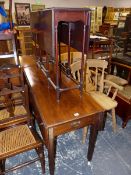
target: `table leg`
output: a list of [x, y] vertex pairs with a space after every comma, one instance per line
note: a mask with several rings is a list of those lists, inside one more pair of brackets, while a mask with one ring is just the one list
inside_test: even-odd
[[87, 157], [88, 161], [91, 161], [92, 159], [94, 150], [97, 137], [98, 133], [98, 126], [94, 125], [91, 125], [90, 130], [89, 144], [88, 148], [88, 152]]
[[50, 175], [54, 175], [55, 165], [55, 149], [56, 151], [55, 147], [56, 148], [54, 135], [53, 134], [53, 128], [50, 128], [49, 131], [49, 136], [48, 151], [48, 155], [49, 165]]
[[98, 126], [98, 130], [101, 131], [103, 131], [105, 127], [106, 120], [107, 116], [107, 112], [103, 112], [99, 114], [99, 123], [96, 124], [100, 124]]

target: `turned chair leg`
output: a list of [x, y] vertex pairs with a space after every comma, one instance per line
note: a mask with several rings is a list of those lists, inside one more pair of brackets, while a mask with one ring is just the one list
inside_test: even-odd
[[45, 173], [45, 158], [43, 150], [43, 146], [42, 146], [38, 148], [37, 147], [36, 151], [40, 159], [41, 166], [42, 170], [42, 174], [44, 175]]
[[113, 108], [112, 111], [112, 122], [113, 130], [115, 133], [117, 128], [116, 125], [116, 121], [115, 108]]
[[83, 128], [83, 130], [82, 143], [84, 144], [87, 136], [88, 130], [88, 126], [87, 126]]

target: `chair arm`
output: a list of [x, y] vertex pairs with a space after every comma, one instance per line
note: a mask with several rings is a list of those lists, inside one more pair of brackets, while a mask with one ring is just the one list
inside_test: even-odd
[[124, 87], [116, 84], [116, 83], [113, 82], [109, 80], [104, 79], [103, 82], [108, 84], [117, 89], [121, 91], [122, 89], [123, 91]]

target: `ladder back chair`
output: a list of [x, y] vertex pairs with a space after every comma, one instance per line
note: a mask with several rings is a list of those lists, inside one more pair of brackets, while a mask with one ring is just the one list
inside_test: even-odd
[[11, 87], [12, 85], [12, 89], [13, 88], [17, 87], [22, 86], [24, 85], [23, 70], [20, 66], [12, 64], [4, 64], [0, 66], [0, 88], [1, 90], [4, 86], [5, 87], [9, 86], [9, 83]]
[[[0, 67], [0, 129], [7, 127], [11, 125], [23, 123], [27, 121], [27, 115], [26, 111], [28, 111], [29, 110], [27, 105], [28, 98], [27, 100], [28, 95], [27, 94], [27, 89], [25, 85], [24, 87], [23, 73], [22, 69], [19, 66], [15, 65], [4, 65]], [[2, 96], [2, 92], [7, 91], [5, 90], [12, 92], [12, 93], [5, 95], [7, 94], [3, 94]], [[11, 110], [14, 110], [14, 114], [13, 111], [11, 114]], [[9, 110], [10, 112], [10, 113], [8, 112]]]
[[80, 75], [81, 65], [81, 61], [78, 61], [74, 62], [74, 63], [70, 65], [71, 72], [73, 79], [79, 82], [80, 82]]
[[[31, 121], [31, 117], [29, 109], [28, 98], [28, 90], [26, 84], [24, 89], [20, 87], [16, 89], [11, 89], [5, 88], [0, 91], [0, 97], [1, 95], [3, 99], [4, 100], [0, 102], [5, 105], [0, 108], [0, 120], [1, 118], [0, 125], [0, 175], [5, 174], [11, 171], [18, 170], [16, 169], [21, 168], [35, 162], [36, 161], [40, 160], [41, 165], [42, 169], [42, 174], [46, 173], [45, 172], [45, 161], [44, 156], [43, 143], [40, 137], [37, 133], [35, 129], [30, 125]], [[18, 165], [9, 168], [5, 168], [6, 159], [21, 153], [22, 153], [35, 149], [38, 155], [34, 158], [28, 161], [23, 162]], [[19, 93], [21, 92], [23, 95], [24, 100], [25, 98], [25, 103], [22, 107], [21, 102], [22, 101], [15, 103], [15, 99], [12, 94]]]
[[[104, 60], [93, 59], [89, 59], [87, 60], [86, 75], [86, 84], [85, 91], [90, 94], [93, 99], [104, 109], [105, 109], [106, 112], [111, 110], [112, 115], [113, 129], [115, 132], [116, 130], [116, 122], [115, 109], [117, 106], [117, 101], [115, 100], [118, 90], [122, 90], [124, 88], [108, 80], [104, 79], [105, 68], [106, 69], [108, 65], [108, 62]], [[87, 132], [87, 127], [85, 127], [83, 131], [83, 143], [84, 143], [86, 138]], [[112, 97], [110, 96], [112, 93]]]
[[27, 88], [25, 85], [24, 87], [20, 87], [13, 89], [3, 88], [0, 92], [0, 130], [2, 130], [6, 128], [11, 127], [13, 125], [24, 123], [28, 123], [26, 122], [30, 119], [28, 119], [29, 107], [26, 105], [28, 105], [27, 100]]
[[92, 51], [92, 58], [95, 59], [100, 59], [108, 61], [108, 63], [107, 72], [110, 73], [111, 71], [111, 63], [113, 50], [114, 44], [113, 40], [109, 39], [105, 40], [100, 40], [100, 41], [98, 40], [94, 41]]
[[106, 75], [105, 79], [109, 80], [119, 85], [123, 85], [127, 84], [127, 81], [122, 78], [119, 77], [115, 75], [110, 74], [112, 73], [112, 69], [111, 71], [112, 67], [111, 66], [112, 60], [112, 56], [115, 51], [115, 43], [113, 39], [108, 39], [106, 40], [94, 41], [92, 52], [92, 58], [95, 59], [99, 59], [108, 61], [108, 65], [106, 69], [105, 70]]

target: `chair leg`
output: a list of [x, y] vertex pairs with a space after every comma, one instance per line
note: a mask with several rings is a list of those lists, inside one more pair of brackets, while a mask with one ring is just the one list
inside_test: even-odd
[[83, 130], [82, 142], [84, 145], [88, 131], [88, 126], [86, 127], [84, 127]]
[[116, 132], [116, 121], [115, 108], [113, 108], [112, 111], [112, 122], [113, 126], [112, 124], [113, 128], [113, 131]]
[[35, 122], [35, 118], [32, 114], [32, 121], [31, 119], [30, 124], [35, 131], [37, 131], [36, 125]]
[[45, 173], [45, 158], [43, 150], [44, 152], [43, 147], [42, 145], [41, 147], [37, 148], [36, 151], [40, 159], [41, 166], [42, 170], [42, 174], [44, 175]]
[[4, 174], [5, 170], [5, 160], [1, 160], [0, 163], [0, 174]]
[[31, 125], [36, 132], [37, 132], [36, 123], [35, 117], [36, 118], [34, 113], [31, 108], [32, 113], [31, 114], [32, 118], [31, 123]]

